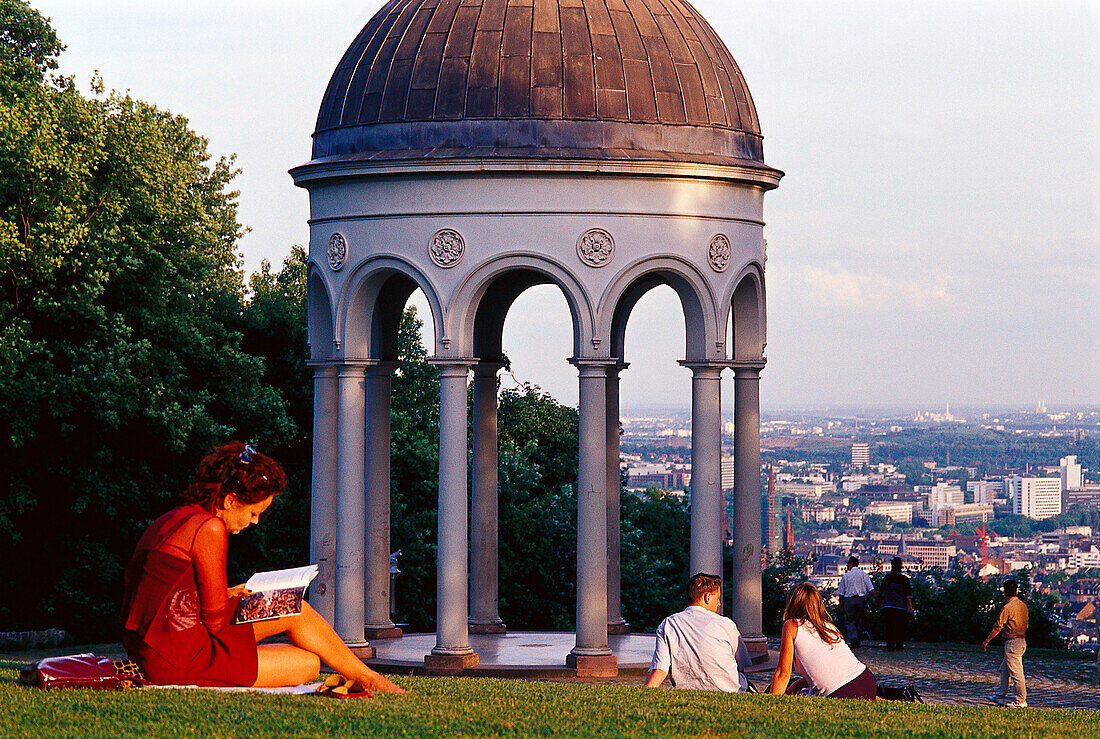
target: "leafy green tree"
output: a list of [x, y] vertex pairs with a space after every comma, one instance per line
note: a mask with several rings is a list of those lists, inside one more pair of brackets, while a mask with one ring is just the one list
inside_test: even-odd
[[200, 455], [213, 444], [235, 436], [283, 444], [295, 429], [279, 392], [263, 381], [263, 362], [245, 352], [234, 326], [244, 308], [243, 276], [234, 248], [240, 233], [231, 159], [211, 160], [204, 141], [179, 117], [122, 95], [84, 97], [69, 78], [46, 78], [62, 47], [48, 24], [22, 1], [0, 1], [0, 437], [0, 561], [21, 563], [0, 573], [0, 622], [17, 629], [62, 626], [85, 638], [112, 634], [124, 565], [144, 526], [171, 505]]

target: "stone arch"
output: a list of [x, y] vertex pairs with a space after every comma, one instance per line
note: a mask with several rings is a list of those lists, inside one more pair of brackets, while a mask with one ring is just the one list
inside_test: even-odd
[[310, 263], [307, 287], [307, 314], [310, 355], [311, 360], [325, 360], [331, 358], [334, 352], [334, 323], [333, 310], [329, 287], [320, 271], [314, 263]]
[[753, 262], [745, 266], [731, 285], [731, 290], [723, 304], [727, 312], [723, 325], [729, 326], [732, 318], [732, 335], [729, 347], [731, 359], [735, 361], [758, 361], [763, 358], [766, 341], [766, 299], [763, 269], [758, 263]]
[[569, 307], [573, 328], [574, 354], [579, 357], [592, 355], [597, 347], [588, 345], [586, 340], [595, 336], [593, 315], [588, 295], [580, 281], [569, 269], [537, 253], [516, 252], [484, 263], [471, 273], [456, 292], [449, 311], [450, 327], [449, 336], [458, 339], [449, 349], [459, 356], [474, 356], [494, 358], [500, 355], [503, 324], [509, 307], [520, 294], [530, 287], [540, 284], [554, 284], [561, 290]]
[[395, 360], [397, 349], [397, 333], [405, 306], [410, 295], [418, 288], [424, 292], [432, 312], [432, 320], [438, 337], [443, 314], [435, 287], [423, 272], [401, 258], [390, 255], [380, 255], [364, 261], [348, 279], [342, 295], [336, 324], [340, 331], [343, 358]]
[[632, 265], [615, 277], [604, 293], [599, 307], [600, 325], [600, 336], [606, 338], [611, 356], [624, 359], [625, 331], [629, 316], [637, 302], [651, 289], [662, 284], [670, 286], [677, 294], [684, 314], [685, 324], [685, 358], [689, 361], [704, 361], [718, 352], [718, 342], [722, 341], [718, 312], [713, 293], [706, 279], [691, 263], [669, 254]]

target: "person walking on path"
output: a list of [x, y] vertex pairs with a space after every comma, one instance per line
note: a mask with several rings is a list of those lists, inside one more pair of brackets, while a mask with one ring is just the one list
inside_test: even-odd
[[[1017, 707], [1027, 707], [1026, 696], [1026, 685], [1022, 662], [1022, 658], [1026, 648], [1025, 635], [1028, 625], [1029, 612], [1025, 603], [1017, 597], [1018, 583], [1014, 580], [1005, 580], [1003, 588], [1007, 601], [1000, 611], [996, 624], [982, 643], [983, 652], [987, 650], [989, 642], [1000, 633], [1005, 638], [1004, 657], [999, 669], [1000, 675], [1000, 689], [994, 696], [994, 701], [1001, 704]], [[1006, 703], [1010, 675], [1013, 684], [1014, 692], [1014, 701]]]
[[882, 611], [885, 624], [885, 637], [888, 652], [903, 649], [908, 618], [914, 611], [910, 578], [902, 574], [902, 559], [896, 556], [891, 561], [891, 572], [884, 577], [878, 597], [878, 603]]
[[842, 576], [836, 592], [841, 601], [842, 612], [849, 645], [854, 648], [860, 648], [866, 610], [867, 596], [877, 594], [867, 573], [859, 568], [859, 559], [853, 555], [847, 561], [848, 571]]
[[685, 610], [667, 617], [658, 627], [656, 645], [651, 668], [645, 683], [646, 687], [659, 687], [666, 676], [670, 676], [675, 687], [680, 688], [732, 692], [740, 692], [748, 689], [748, 681], [742, 670], [751, 664], [751, 658], [737, 627], [732, 620], [717, 613], [721, 600], [721, 580], [718, 576], [700, 573], [689, 579], [687, 588], [688, 606]]

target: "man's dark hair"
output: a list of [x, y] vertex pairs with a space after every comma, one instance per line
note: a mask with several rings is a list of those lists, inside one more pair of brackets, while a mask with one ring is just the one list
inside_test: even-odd
[[1008, 597], [1016, 596], [1018, 592], [1018, 585], [1017, 581], [1013, 579], [1010, 579], [1005, 581], [1003, 586], [1005, 595]]
[[848, 567], [855, 567], [859, 565], [859, 561], [858, 557], [854, 556], [850, 556], [847, 562]]
[[722, 580], [719, 576], [702, 573], [698, 573], [689, 580], [687, 586], [687, 599], [689, 604], [697, 602], [705, 595], [712, 592], [721, 592]]
[[897, 572], [901, 572], [902, 566], [902, 561], [900, 557], [895, 556], [891, 560], [891, 567], [892, 571]]

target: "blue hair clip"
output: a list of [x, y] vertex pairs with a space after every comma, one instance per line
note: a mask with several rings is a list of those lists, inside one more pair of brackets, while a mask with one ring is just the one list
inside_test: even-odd
[[249, 464], [254, 456], [258, 453], [256, 451], [250, 444], [246, 444], [244, 450], [239, 455], [239, 461], [243, 464]]

